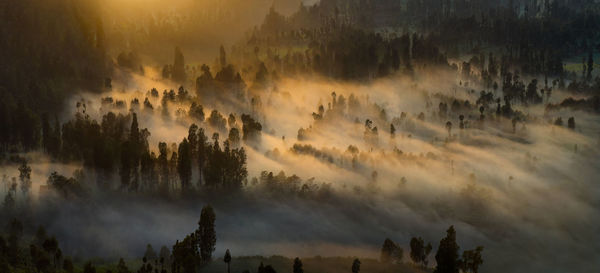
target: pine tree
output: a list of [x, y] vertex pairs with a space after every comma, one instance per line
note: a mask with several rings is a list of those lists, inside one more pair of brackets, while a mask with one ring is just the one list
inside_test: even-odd
[[216, 243], [216, 239], [215, 222], [216, 217], [212, 207], [209, 205], [203, 207], [201, 214], [200, 220], [197, 225], [199, 225], [196, 236], [198, 237], [200, 244], [200, 256], [202, 261], [206, 262], [211, 261], [212, 257], [212, 253], [214, 252]]
[[438, 250], [435, 256], [437, 264], [437, 266], [434, 273], [459, 273], [459, 263], [460, 265], [458, 250], [459, 252], [459, 247], [456, 242], [456, 233], [453, 226], [449, 226], [451, 227], [447, 231], [446, 237], [441, 240], [439, 245]]
[[180, 143], [178, 151], [177, 169], [181, 182], [182, 190], [186, 190], [190, 188], [190, 185], [192, 173], [191, 164], [191, 151], [189, 142], [184, 138], [182, 142]]

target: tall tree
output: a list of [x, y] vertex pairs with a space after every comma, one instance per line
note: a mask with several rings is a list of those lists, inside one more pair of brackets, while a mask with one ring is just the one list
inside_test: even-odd
[[198, 160], [198, 175], [199, 177], [198, 186], [202, 186], [204, 181], [203, 180], [205, 168], [207, 163], [207, 159], [210, 152], [210, 150], [207, 137], [205, 134], [204, 128], [199, 128], [197, 135], [198, 142], [197, 147], [198, 145], [198, 150], [197, 154]]
[[168, 149], [167, 144], [161, 141], [158, 145], [159, 150], [158, 163], [159, 172], [160, 180], [160, 188], [163, 193], [167, 193], [170, 186], [169, 178], [170, 178], [169, 170]]
[[120, 258], [116, 268], [116, 273], [130, 273], [130, 271], [126, 265], [123, 259], [124, 258]]
[[191, 161], [191, 151], [189, 142], [184, 138], [182, 142], [180, 143], [178, 151], [177, 169], [181, 182], [181, 186], [184, 191], [190, 188], [191, 176], [192, 176]]
[[129, 153], [130, 167], [132, 176], [132, 182], [130, 185], [130, 190], [137, 191], [139, 187], [139, 169], [140, 161], [142, 146], [141, 135], [137, 118], [137, 114], [133, 112], [132, 117], [132, 121], [130, 129], [129, 143], [130, 145], [129, 149]]
[[21, 185], [21, 190], [25, 198], [26, 197], [27, 199], [31, 186], [32, 182], [31, 181], [31, 168], [24, 159], [18, 169], [19, 171], [19, 178]]
[[151, 244], [147, 244], [146, 250], [143, 257], [150, 261], [153, 261], [157, 259], [157, 255]]
[[201, 215], [198, 225], [199, 225], [196, 236], [198, 237], [200, 244], [200, 254], [202, 261], [206, 262], [211, 261], [212, 257], [212, 253], [214, 252], [216, 243], [216, 238], [215, 223], [216, 217], [212, 207], [209, 205], [207, 205], [202, 208]]
[[293, 273], [304, 273], [302, 261], [297, 257], [294, 259], [293, 268]]
[[459, 271], [460, 260], [459, 259], [459, 247], [456, 241], [456, 233], [454, 228], [455, 227], [451, 226], [447, 231], [446, 237], [441, 240], [436, 254], [435, 256], [437, 264], [436, 268], [434, 273], [458, 273]]
[[483, 264], [483, 260], [481, 254], [483, 250], [483, 246], [478, 246], [476, 249], [464, 251], [462, 255], [461, 265], [460, 267], [463, 272], [467, 272], [478, 273], [479, 269], [479, 267]]
[[224, 48], [221, 44], [219, 51], [219, 59], [221, 68], [225, 68], [227, 64], [226, 55], [226, 53]]
[[384, 241], [381, 251], [381, 254], [380, 259], [382, 263], [393, 263], [400, 262], [402, 258], [403, 252], [401, 248], [396, 245], [393, 241], [388, 238], [387, 237]]
[[119, 171], [121, 183], [121, 189], [126, 190], [131, 190], [130, 184], [131, 178], [131, 155], [130, 151], [131, 147], [129, 140], [122, 143], [121, 150], [121, 158], [120, 156], [121, 166]]
[[417, 264], [421, 264], [426, 267], [428, 263], [428, 259], [427, 258], [432, 250], [432, 246], [430, 242], [426, 245], [424, 244], [424, 240], [420, 237], [417, 238], [413, 237], [410, 242], [411, 251], [410, 254], [411, 259]]
[[181, 83], [185, 82], [186, 78], [185, 69], [185, 64], [184, 57], [179, 47], [176, 47], [174, 53], [174, 62], [172, 72], [172, 79], [177, 82]]

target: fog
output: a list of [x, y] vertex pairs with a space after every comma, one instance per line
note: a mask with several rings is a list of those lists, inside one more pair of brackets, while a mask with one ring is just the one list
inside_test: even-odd
[[317, 1], [309, 0], [254, 0], [250, 1], [242, 0], [175, 0], [171, 1], [151, 0], [109, 0], [105, 1], [89, 0], [95, 6], [103, 23], [106, 34], [108, 48], [114, 57], [123, 52], [135, 52], [147, 63], [163, 64], [172, 59], [172, 48], [177, 46], [188, 52], [187, 57], [199, 62], [212, 63], [219, 46], [223, 45], [227, 48], [237, 42], [255, 26], [259, 27], [271, 7], [280, 14], [289, 15], [296, 11], [300, 4], [313, 5]]
[[[283, 172], [287, 175], [295, 174], [306, 180], [314, 178], [316, 184], [327, 183], [332, 187], [326, 193], [308, 198], [266, 191], [259, 185], [248, 184], [241, 193], [224, 194], [217, 197], [201, 194], [193, 199], [156, 200], [139, 195], [94, 194], [89, 201], [61, 201], [39, 195], [29, 218], [46, 226], [49, 233], [57, 235], [66, 254], [78, 257], [140, 257], [149, 242], [157, 249], [164, 245], [171, 247], [174, 242], [195, 229], [202, 205], [210, 204], [215, 208], [217, 217], [217, 257], [230, 248], [235, 255], [342, 256], [378, 257], [380, 245], [387, 236], [398, 242], [405, 250], [406, 260], [411, 236], [420, 236], [434, 245], [434, 253], [449, 224], [456, 227], [461, 251], [480, 245], [485, 247], [483, 272], [532, 272], [593, 271], [599, 267], [597, 256], [600, 252], [600, 221], [597, 216], [600, 208], [600, 191], [597, 186], [598, 176], [600, 121], [598, 115], [564, 110], [548, 113], [541, 107], [520, 108], [530, 116], [529, 122], [518, 125], [514, 134], [510, 120], [489, 120], [477, 126], [478, 113], [465, 113], [473, 124], [469, 129], [459, 130], [457, 112], [442, 120], [437, 117], [437, 104], [444, 95], [475, 101], [478, 95], [461, 86], [451, 72], [430, 71], [416, 81], [398, 75], [363, 85], [314, 78], [283, 78], [262, 95], [263, 106], [258, 117], [264, 128], [260, 143], [247, 146], [249, 179], [259, 176], [261, 171]], [[77, 101], [86, 103], [85, 113], [98, 120], [109, 110], [127, 114], [132, 98], [143, 101], [149, 89], [176, 89], [176, 84], [158, 79], [157, 71], [147, 66], [145, 76], [126, 72], [116, 77], [112, 91], [101, 94], [83, 92], [70, 100], [70, 106], [61, 119], [66, 120], [82, 108], [73, 107]], [[150, 98], [155, 107], [153, 112], [138, 111], [140, 128], [150, 128], [150, 148], [155, 152], [159, 141], [178, 142], [187, 135], [187, 128], [193, 121], [184, 116], [176, 118], [176, 109], [189, 109], [189, 105], [168, 104], [170, 118], [163, 117], [159, 98]], [[35, 154], [28, 154], [33, 171], [34, 195], [52, 170], [68, 175], [81, 166], [68, 166], [52, 163]], [[206, 116], [215, 108], [225, 116], [232, 112], [238, 117], [247, 111], [246, 104], [204, 105]], [[354, 95], [360, 103], [360, 107], [328, 110], [328, 103], [332, 103], [332, 91], [338, 99]], [[376, 143], [365, 140], [364, 122], [370, 118], [379, 129]], [[557, 116], [576, 117], [577, 130], [550, 125]], [[295, 143], [309, 145], [326, 155], [328, 159], [292, 149]], [[128, 107], [117, 109], [100, 103], [100, 99], [108, 96], [125, 101]], [[405, 112], [407, 116], [398, 127], [395, 138], [389, 134], [389, 121]], [[313, 129], [305, 141], [296, 140], [300, 127]], [[312, 115], [322, 103], [326, 110], [322, 120], [315, 120]], [[444, 126], [446, 119], [455, 122], [450, 140]], [[354, 166], [348, 145], [353, 145], [359, 149]], [[18, 176], [17, 165], [3, 170], [8, 176]], [[555, 90], [551, 101], [561, 101], [567, 94]], [[198, 124], [210, 132], [215, 131], [205, 122]], [[494, 105], [484, 113], [493, 117]], [[423, 121], [416, 119], [421, 111], [426, 115]], [[386, 119], [380, 117], [380, 109], [385, 109]]]

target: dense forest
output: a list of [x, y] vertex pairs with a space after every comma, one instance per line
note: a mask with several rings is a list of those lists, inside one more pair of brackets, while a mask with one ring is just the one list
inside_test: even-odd
[[233, 272], [241, 273], [308, 272], [535, 272], [598, 271], [598, 238], [600, 130], [600, 3], [592, 0], [391, 0], [249, 1], [179, 0], [173, 1], [25, 0], [0, 2], [0, 189], [0, 272], [166, 273]]

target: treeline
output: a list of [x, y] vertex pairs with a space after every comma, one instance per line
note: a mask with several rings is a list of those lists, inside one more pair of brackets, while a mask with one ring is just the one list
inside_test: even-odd
[[[147, 142], [151, 132], [147, 129], [140, 129], [136, 114], [118, 115], [111, 112], [104, 115], [100, 124], [86, 115], [78, 113], [75, 118], [62, 126], [60, 149], [50, 149], [44, 146], [47, 151], [56, 150], [60, 152], [53, 157], [68, 161], [82, 161], [85, 168], [95, 172], [99, 188], [110, 189], [112, 185], [107, 183], [116, 171], [120, 179], [119, 189], [130, 191], [158, 191], [166, 193], [179, 189], [185, 192], [194, 188], [205, 187], [238, 189], [247, 177], [245, 149], [240, 146], [240, 136], [233, 136], [221, 142], [219, 133], [214, 133], [210, 140], [203, 129], [192, 123], [188, 131], [188, 135], [178, 144], [159, 143], [157, 148], [158, 154], [154, 153]], [[192, 173], [196, 173], [197, 181], [192, 181]]]
[[[479, 272], [479, 268], [483, 263], [482, 255], [483, 247], [479, 246], [474, 249], [463, 251], [462, 256], [458, 253], [460, 248], [456, 241], [456, 231], [452, 225], [446, 232], [446, 237], [441, 239], [435, 256], [436, 264], [434, 272], [437, 273], [463, 272]], [[429, 262], [429, 256], [433, 248], [431, 243], [425, 244], [424, 240], [420, 237], [412, 237], [410, 241], [410, 251], [409, 256], [414, 264], [427, 269]], [[403, 249], [390, 239], [386, 237], [381, 249], [380, 261], [383, 263], [402, 263], [404, 254]]]
[[427, 36], [416, 34], [405, 34], [398, 37], [385, 37], [375, 32], [346, 25], [332, 23], [322, 27], [309, 29], [295, 29], [272, 33], [268, 31], [255, 30], [247, 40], [233, 47], [232, 54], [235, 63], [244, 71], [257, 71], [262, 65], [266, 66], [268, 72], [280, 75], [315, 74], [338, 79], [351, 80], [365, 80], [386, 76], [397, 71], [412, 74], [415, 68], [427, 67], [443, 67], [450, 68], [445, 55]]
[[[286, 75], [313, 72], [327, 76], [344, 79], [360, 79], [384, 76], [399, 69], [410, 73], [414, 67], [446, 64], [446, 56], [459, 57], [472, 54], [480, 60], [470, 62], [474, 67], [477, 63], [486, 64], [485, 55], [490, 55], [489, 63], [497, 68], [493, 70], [480, 69], [475, 72], [485, 78], [503, 77], [508, 71], [518, 71], [523, 75], [543, 75], [547, 77], [564, 77], [563, 60], [569, 57], [597, 52], [598, 34], [594, 31], [600, 24], [598, 5], [591, 2], [569, 3], [561, 1], [547, 1], [540, 3], [513, 1], [499, 4], [495, 1], [450, 1], [426, 5], [427, 1], [410, 1], [403, 7], [395, 1], [321, 1], [313, 6], [301, 6], [293, 15], [286, 17], [271, 9], [260, 27], [253, 30], [243, 42], [233, 47], [232, 52], [238, 66], [245, 70], [256, 70], [262, 61], [267, 65], [268, 71]], [[380, 27], [402, 26], [417, 29], [416, 33], [399, 33], [394, 30], [377, 31], [373, 24], [360, 21], [379, 21]], [[386, 17], [403, 18], [409, 22], [387, 21]]]
[[[72, 273], [76, 272], [91, 273], [97, 272], [96, 264], [92, 261], [85, 262], [82, 266], [74, 264], [73, 259], [63, 254], [56, 238], [48, 235], [43, 227], [39, 227], [34, 233], [24, 227], [23, 223], [16, 219], [12, 219], [0, 236], [0, 269], [4, 272], [19, 272], [31, 270], [41, 273], [55, 273], [59, 272]], [[213, 255], [217, 241], [216, 230], [216, 213], [209, 204], [202, 208], [197, 228], [181, 240], [177, 240], [171, 248], [163, 246], [158, 254], [149, 243], [142, 258], [142, 264], [136, 272], [141, 273], [192, 273], [201, 272], [203, 268], [213, 261]], [[435, 255], [436, 265], [434, 272], [442, 273], [469, 272], [478, 272], [480, 267], [483, 263], [482, 253], [483, 247], [479, 246], [471, 250], [466, 250], [459, 254], [460, 248], [456, 241], [456, 231], [452, 225], [447, 231], [445, 237], [441, 239]], [[410, 251], [409, 256], [413, 266], [424, 270], [428, 269], [430, 253], [433, 249], [431, 243], [427, 243], [420, 237], [413, 237], [410, 241]], [[405, 264], [403, 248], [387, 237], [382, 245], [378, 265]], [[132, 272], [121, 257], [114, 268], [116, 273], [128, 273]], [[275, 267], [269, 265], [265, 265], [261, 262], [256, 273], [276, 273]], [[304, 272], [301, 258], [295, 258], [293, 262], [293, 273], [299, 273]], [[360, 273], [362, 262], [358, 259], [354, 259], [350, 268], [353, 273]], [[228, 273], [232, 257], [231, 252], [227, 248], [222, 261], [226, 263]], [[113, 273], [112, 269], [107, 268], [104, 272]], [[25, 238], [32, 238], [30, 243], [25, 242]], [[243, 272], [251, 272], [247, 269]], [[34, 234], [25, 234], [29, 232]]]
[[106, 77], [110, 75], [110, 67], [107, 62], [104, 32], [102, 22], [93, 9], [92, 1], [53, 1], [26, 0], [15, 2], [5, 2], [0, 5], [0, 20], [4, 23], [0, 27], [0, 57], [2, 64], [0, 71], [0, 150], [6, 150], [10, 144], [26, 150], [33, 149], [43, 117], [43, 113], [50, 113], [48, 118], [53, 119], [55, 114], [62, 110], [62, 102], [75, 88], [84, 88], [88, 90], [101, 90]]

